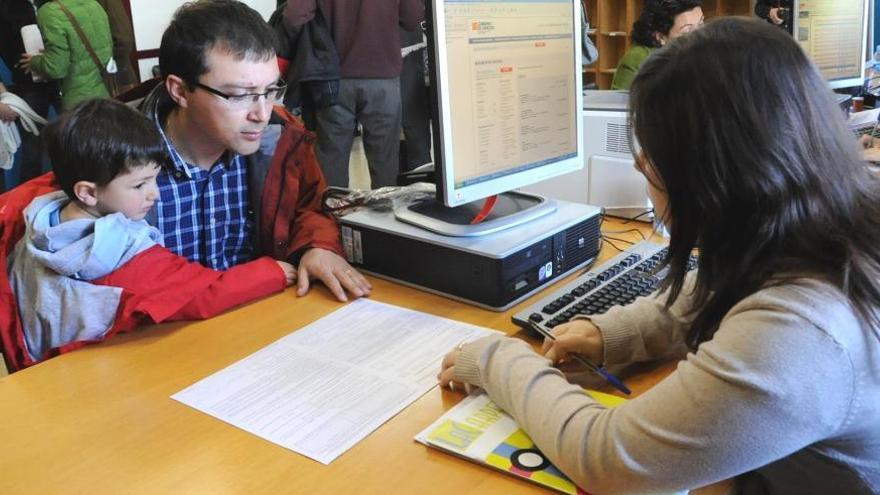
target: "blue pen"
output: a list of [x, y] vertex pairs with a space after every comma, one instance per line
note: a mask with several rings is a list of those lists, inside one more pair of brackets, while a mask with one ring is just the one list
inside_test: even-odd
[[877, 119], [870, 133], [870, 134], [872, 141], [871, 145], [873, 146], [873, 139], [878, 136], [876, 136], [876, 131], [877, 133], [878, 126], [880, 126], [880, 113], [878, 113]]
[[[628, 395], [631, 394], [631, 390], [617, 377], [608, 372], [607, 370], [593, 363], [586, 358], [578, 354], [571, 354], [575, 359], [592, 371], [603, 377], [604, 379], [614, 387], [623, 393]], [[529, 322], [531, 327], [545, 337], [551, 340], [555, 341], [556, 339], [551, 332], [539, 324], [530, 320]]]

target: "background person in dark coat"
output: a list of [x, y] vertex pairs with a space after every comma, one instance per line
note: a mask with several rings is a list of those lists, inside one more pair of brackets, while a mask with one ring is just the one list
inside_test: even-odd
[[[34, 82], [33, 78], [17, 65], [24, 48], [20, 32], [21, 27], [36, 23], [35, 5], [28, 0], [0, 0], [0, 57], [12, 73], [12, 85], [7, 89], [21, 98], [35, 111], [43, 117], [47, 117], [50, 106], [57, 103], [58, 89], [54, 82]], [[22, 139], [18, 177], [13, 177], [9, 184], [4, 184], [0, 180], [0, 189], [4, 190], [17, 184], [33, 178], [42, 173], [42, 150], [39, 137], [19, 129]]]
[[792, 0], [757, 0], [754, 11], [757, 16], [771, 23], [779, 26], [785, 29], [790, 33], [792, 32]]
[[348, 167], [355, 127], [358, 122], [363, 126], [363, 140], [373, 188], [395, 184], [399, 165], [399, 135], [401, 126], [400, 75], [402, 66], [399, 26], [407, 30], [416, 30], [424, 17], [424, 6], [422, 0], [290, 0], [285, 8], [284, 23], [291, 28], [301, 26], [312, 20], [318, 7], [327, 21], [340, 59], [340, 85], [337, 104], [317, 110], [317, 156], [329, 185], [349, 187]]

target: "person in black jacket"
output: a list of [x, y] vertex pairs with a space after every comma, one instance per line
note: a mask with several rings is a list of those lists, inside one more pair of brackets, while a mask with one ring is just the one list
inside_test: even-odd
[[411, 51], [403, 58], [403, 65], [400, 77], [402, 121], [402, 128], [405, 139], [401, 147], [401, 171], [409, 171], [432, 161], [431, 154], [431, 134], [430, 123], [431, 117], [429, 89], [426, 85], [425, 62], [425, 47], [413, 49], [423, 43], [423, 32], [421, 28], [409, 31], [400, 28], [401, 45], [402, 49], [410, 47]]
[[785, 29], [790, 33], [792, 32], [792, 0], [757, 0], [754, 11], [757, 16], [769, 22]]

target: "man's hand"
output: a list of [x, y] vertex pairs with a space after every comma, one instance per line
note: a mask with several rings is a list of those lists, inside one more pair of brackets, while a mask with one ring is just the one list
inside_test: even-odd
[[355, 270], [340, 256], [330, 251], [318, 248], [312, 248], [305, 252], [299, 264], [297, 278], [297, 295], [302, 296], [308, 292], [311, 279], [319, 279], [324, 283], [337, 299], [343, 302], [347, 301], [346, 291], [357, 298], [369, 295], [372, 287], [365, 277]]
[[783, 19], [778, 16], [778, 12], [781, 8], [776, 7], [769, 9], [769, 17], [771, 21], [772, 22], [777, 25], [781, 24], [783, 23]]
[[10, 122], [14, 121], [18, 118], [18, 114], [10, 107], [4, 103], [0, 103], [0, 121], [5, 122]]

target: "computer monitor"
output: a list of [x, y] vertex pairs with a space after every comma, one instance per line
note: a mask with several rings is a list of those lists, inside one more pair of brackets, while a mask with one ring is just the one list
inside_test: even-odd
[[865, 55], [868, 50], [869, 0], [799, 0], [794, 2], [793, 23], [793, 32], [796, 39], [811, 58], [833, 89], [860, 86], [864, 84], [864, 67]]
[[582, 120], [585, 163], [585, 169], [529, 186], [526, 190], [561, 199], [603, 207], [605, 215], [636, 219], [648, 222], [653, 221], [652, 206], [647, 194], [647, 181], [634, 165], [633, 150], [638, 148], [629, 120], [629, 92], [610, 90], [584, 90]]
[[414, 205], [397, 215], [398, 219], [449, 235], [477, 235], [519, 224], [554, 210], [553, 201], [520, 193], [501, 195], [493, 216], [479, 225], [469, 226], [469, 217], [480, 208], [474, 202], [581, 168], [583, 164], [582, 132], [579, 111], [581, 107], [580, 9], [578, 0], [429, 0], [427, 4], [429, 61], [434, 109], [434, 160], [437, 173], [437, 201], [443, 205], [424, 203]]

